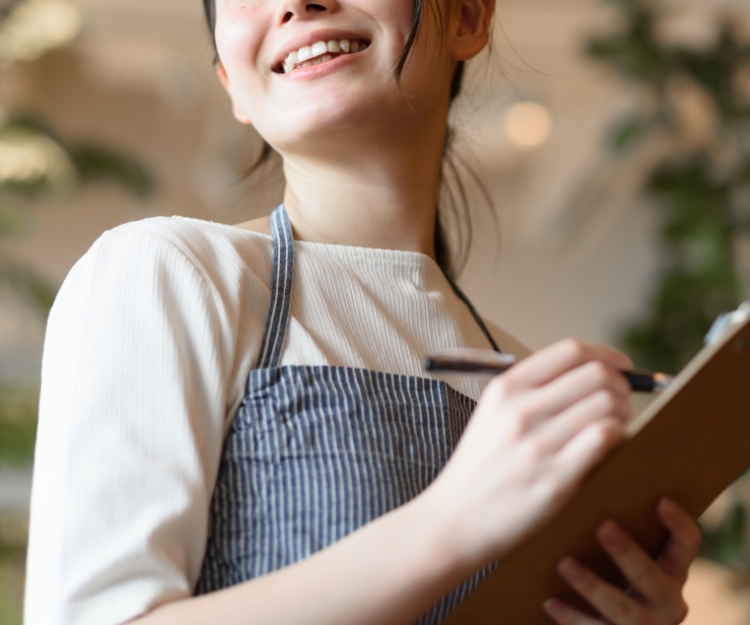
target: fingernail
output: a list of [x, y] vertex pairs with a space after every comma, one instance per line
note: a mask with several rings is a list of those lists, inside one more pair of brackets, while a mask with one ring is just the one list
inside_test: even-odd
[[562, 616], [564, 610], [562, 602], [554, 598], [549, 598], [543, 603], [543, 607], [546, 612], [551, 616]]
[[559, 571], [568, 581], [575, 581], [580, 579], [583, 577], [584, 571], [583, 567], [573, 558], [564, 558], [559, 565]]
[[662, 497], [659, 502], [659, 506], [663, 514], [664, 514], [670, 517], [675, 517], [678, 513], [678, 506], [673, 500], [666, 497]]
[[615, 521], [609, 519], [600, 526], [598, 534], [601, 541], [607, 545], [615, 547], [623, 543], [623, 531]]

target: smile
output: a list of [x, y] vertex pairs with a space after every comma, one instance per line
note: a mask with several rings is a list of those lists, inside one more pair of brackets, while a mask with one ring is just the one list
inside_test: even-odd
[[363, 51], [369, 46], [369, 42], [364, 40], [356, 40], [342, 39], [340, 40], [319, 41], [309, 46], [305, 46], [290, 52], [284, 61], [275, 67], [273, 71], [277, 73], [286, 74], [303, 67], [324, 63], [342, 55], [355, 53]]

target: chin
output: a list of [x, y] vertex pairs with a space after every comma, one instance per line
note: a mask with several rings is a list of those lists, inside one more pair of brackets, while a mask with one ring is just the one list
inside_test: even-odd
[[283, 113], [283, 123], [278, 124], [274, 132], [264, 133], [262, 128], [256, 126], [260, 133], [281, 152], [296, 152], [300, 146], [316, 145], [321, 147], [330, 144], [341, 145], [359, 138], [372, 138], [387, 132], [398, 124], [398, 119], [414, 115], [402, 96], [397, 91], [395, 97], [391, 90], [387, 97], [383, 94], [363, 93], [329, 94], [329, 97], [310, 98]]

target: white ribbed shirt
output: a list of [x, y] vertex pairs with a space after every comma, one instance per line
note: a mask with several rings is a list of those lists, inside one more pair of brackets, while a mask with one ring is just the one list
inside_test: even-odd
[[[273, 244], [269, 236], [234, 227], [185, 218], [154, 218], [121, 226], [104, 234], [72, 269], [60, 291], [49, 318], [43, 362], [40, 416], [34, 471], [26, 598], [26, 625], [112, 625], [125, 622], [159, 605], [190, 596], [200, 571], [206, 543], [208, 512], [226, 433], [244, 393], [247, 376], [259, 357], [270, 297]], [[296, 241], [295, 273], [289, 326], [282, 365], [322, 365], [354, 367], [424, 377], [421, 364], [427, 354], [441, 347], [490, 347], [481, 329], [433, 260], [417, 253]], [[502, 351], [525, 355], [526, 348], [493, 326], [492, 332]], [[458, 378], [448, 380], [456, 389], [476, 400], [482, 390], [478, 380]]]

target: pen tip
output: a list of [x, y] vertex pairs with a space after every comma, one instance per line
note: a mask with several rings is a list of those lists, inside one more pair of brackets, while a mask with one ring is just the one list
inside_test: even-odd
[[663, 373], [655, 373], [653, 376], [655, 387], [656, 389], [661, 390], [665, 389], [673, 380], [673, 376], [668, 375]]

